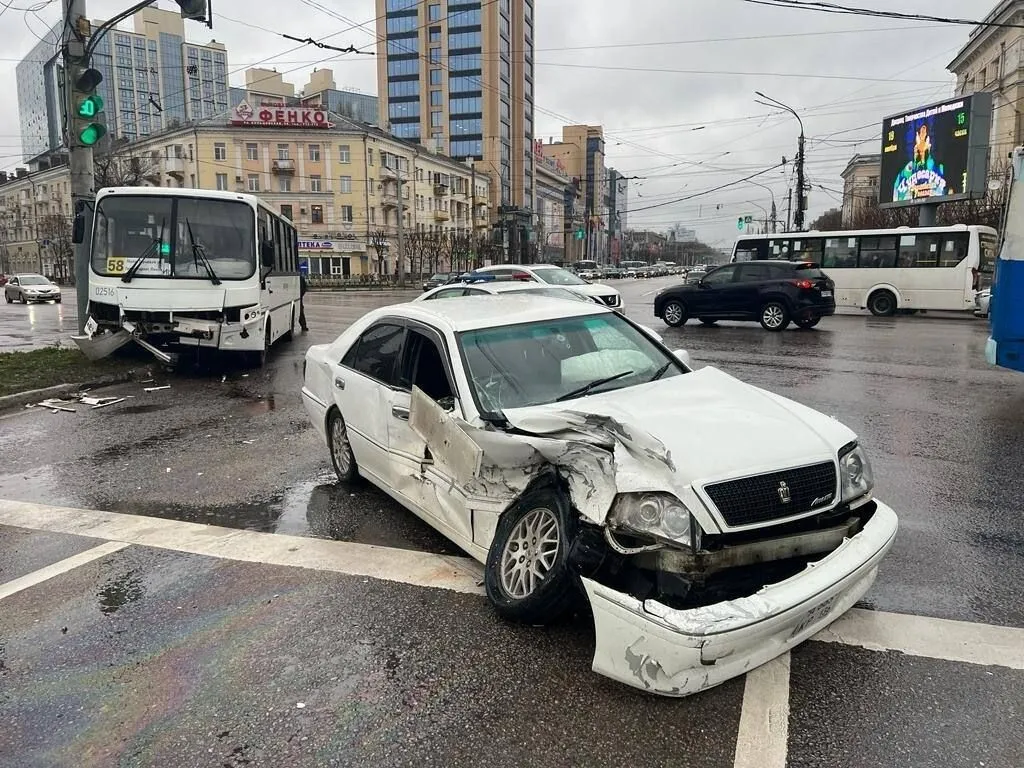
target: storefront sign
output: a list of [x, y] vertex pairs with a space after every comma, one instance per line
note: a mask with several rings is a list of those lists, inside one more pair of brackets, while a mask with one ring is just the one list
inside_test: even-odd
[[330, 128], [335, 125], [328, 120], [328, 112], [320, 107], [291, 107], [280, 105], [261, 105], [255, 108], [243, 100], [233, 111], [230, 124], [238, 126], [305, 128]]
[[334, 243], [331, 241], [322, 241], [318, 240], [306, 241], [301, 240], [297, 242], [299, 250], [324, 250], [329, 251], [334, 250]]

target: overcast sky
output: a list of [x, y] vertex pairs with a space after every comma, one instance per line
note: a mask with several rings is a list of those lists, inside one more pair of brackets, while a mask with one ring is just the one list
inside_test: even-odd
[[[808, 176], [811, 184], [809, 220], [841, 200], [841, 171], [854, 152], [878, 152], [881, 117], [951, 95], [953, 79], [944, 68], [967, 39], [970, 28], [762, 7], [737, 0], [616, 0], [535, 0], [537, 136], [557, 138], [566, 121], [604, 126], [610, 167], [647, 179], [631, 181], [628, 226], [663, 230], [676, 223], [695, 229], [704, 240], [723, 247], [735, 237], [737, 215], [761, 216], [772, 205], [769, 191], [749, 184], [700, 194], [788, 159], [790, 164], [757, 177], [773, 191], [783, 220], [798, 130], [794, 117], [755, 104], [755, 89], [792, 106], [802, 114], [808, 138]], [[227, 44], [232, 85], [244, 85], [244, 69], [253, 65], [272, 66], [301, 87], [313, 67], [332, 67], [338, 86], [376, 93], [375, 60], [370, 56], [341, 55], [281, 39], [282, 33], [375, 50], [374, 0], [279, 0], [273, 4], [242, 0], [214, 0], [214, 29], [189, 21], [186, 32], [195, 43], [214, 38]], [[0, 74], [13, 90], [15, 65], [60, 16], [60, 0], [0, 0]], [[856, 6], [980, 19], [992, 9], [996, 0], [856, 0]], [[14, 107], [0, 113], [0, 168], [13, 167], [20, 159], [19, 124]], [[129, 0], [87, 0], [89, 18], [105, 19], [131, 4]], [[639, 209], [691, 195], [700, 196], [643, 211]], [[177, 8], [168, 0], [160, 0], [163, 8]]]

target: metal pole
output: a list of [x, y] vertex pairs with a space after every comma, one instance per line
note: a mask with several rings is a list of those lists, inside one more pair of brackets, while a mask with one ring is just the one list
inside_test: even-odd
[[396, 160], [395, 176], [396, 175], [398, 201], [397, 222], [397, 253], [398, 279], [399, 285], [404, 287], [405, 282], [404, 233], [404, 207], [403, 186], [404, 182], [401, 175], [401, 170]]
[[93, 150], [91, 146], [80, 146], [71, 128], [73, 120], [73, 90], [71, 80], [75, 63], [85, 57], [85, 43], [78, 38], [79, 21], [87, 18], [85, 0], [62, 0], [65, 23], [62, 38], [65, 82], [64, 93], [66, 102], [67, 138], [69, 153], [70, 187], [73, 213], [81, 210], [87, 224], [83, 242], [76, 244], [74, 249], [75, 281], [77, 301], [78, 331], [84, 334], [89, 296], [89, 251], [91, 239], [92, 205], [95, 182], [94, 175]]
[[801, 131], [799, 139], [799, 154], [797, 160], [797, 204], [794, 224], [796, 230], [803, 231], [804, 223], [804, 202], [805, 180], [804, 171], [805, 137], [801, 120]]
[[792, 212], [792, 203], [793, 191], [790, 187], [788, 191], [787, 210], [786, 227], [786, 231], [789, 232], [791, 228]]

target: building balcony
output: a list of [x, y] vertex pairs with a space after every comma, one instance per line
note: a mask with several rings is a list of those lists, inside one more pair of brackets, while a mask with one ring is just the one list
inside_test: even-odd
[[435, 183], [433, 188], [435, 196], [444, 196], [448, 194], [450, 188], [448, 183]]
[[444, 222], [449, 221], [451, 217], [449, 212], [444, 210], [433, 210], [434, 220], [440, 222]]
[[163, 169], [165, 173], [176, 178], [183, 179], [185, 174], [185, 162], [184, 158], [174, 157], [164, 158], [163, 165]]
[[291, 159], [273, 159], [271, 171], [278, 174], [294, 174], [296, 169], [295, 166], [295, 161]]
[[[385, 192], [381, 194], [382, 206], [386, 209], [393, 209], [398, 207], [399, 203], [399, 198], [396, 192]], [[403, 210], [408, 210], [410, 206], [408, 199], [401, 202], [402, 204]]]

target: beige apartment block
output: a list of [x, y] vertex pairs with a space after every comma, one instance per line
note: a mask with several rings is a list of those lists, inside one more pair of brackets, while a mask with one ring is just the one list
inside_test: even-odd
[[71, 200], [69, 188], [70, 179], [66, 166], [29, 174], [24, 168], [12, 175], [0, 174], [0, 274], [39, 273], [64, 282], [71, 275], [70, 242]]
[[[397, 251], [398, 211], [403, 209], [405, 232], [477, 234], [487, 229], [490, 191], [488, 176], [475, 173], [470, 166], [399, 140], [379, 130], [352, 123], [317, 108], [281, 106], [253, 98], [237, 109], [231, 124], [201, 124], [148, 137], [119, 151], [124, 165], [136, 164], [141, 185], [233, 191], [258, 195], [297, 224], [301, 256], [309, 259], [310, 273], [353, 277], [380, 271], [394, 272]], [[59, 206], [64, 216], [70, 217], [66, 167], [19, 176], [0, 186], [0, 253], [10, 252], [20, 268], [38, 264], [38, 230], [44, 211], [38, 201], [60, 189], [60, 200], [46, 197], [47, 213]], [[375, 243], [384, 245], [386, 255], [383, 261], [377, 259]]]

